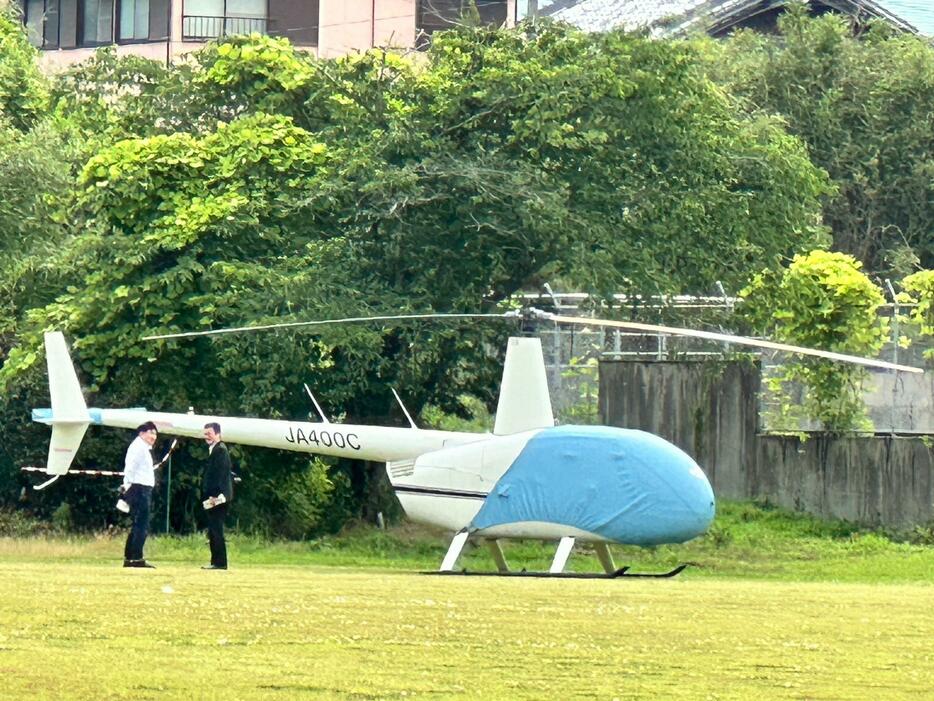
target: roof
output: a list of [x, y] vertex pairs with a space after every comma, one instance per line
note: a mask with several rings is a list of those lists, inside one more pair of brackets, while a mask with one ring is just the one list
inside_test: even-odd
[[[586, 31], [604, 31], [616, 28], [634, 30], [647, 28], [655, 35], [680, 34], [703, 22], [704, 29], [712, 34], [724, 32], [747, 19], [788, 4], [792, 0], [556, 0], [549, 2], [539, 2], [539, 14], [570, 23]], [[926, 20], [925, 29], [934, 33], [934, 10], [926, 2], [906, 0], [822, 0], [819, 4], [834, 10], [862, 18], [881, 18], [902, 30], [917, 33], [919, 28], [895, 12], [903, 11], [914, 19]]]

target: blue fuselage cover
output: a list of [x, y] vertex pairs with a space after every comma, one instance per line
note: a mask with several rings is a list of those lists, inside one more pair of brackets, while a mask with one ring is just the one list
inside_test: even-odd
[[512, 523], [539, 522], [561, 524], [595, 534], [613, 542], [641, 545], [684, 542], [705, 532], [714, 517], [715, 503], [713, 492], [707, 478], [691, 457], [669, 442], [655, 435], [641, 431], [608, 427], [571, 426], [544, 429], [531, 438], [513, 463], [497, 482], [471, 524], [471, 531]]

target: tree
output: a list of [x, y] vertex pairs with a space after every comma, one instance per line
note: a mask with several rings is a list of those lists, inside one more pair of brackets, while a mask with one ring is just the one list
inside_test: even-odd
[[[934, 335], [934, 270], [920, 270], [902, 280], [902, 291], [899, 295], [899, 303], [912, 305], [906, 317], [910, 324], [922, 338]], [[924, 350], [924, 357], [929, 360], [934, 356], [934, 349]]]
[[912, 257], [917, 256], [924, 267], [934, 266], [934, 240], [931, 236], [934, 213], [934, 137], [928, 124], [934, 105], [934, 48], [924, 39], [894, 32], [883, 24], [872, 25], [863, 35], [854, 36], [848, 21], [832, 14], [810, 19], [803, 7], [792, 8], [779, 20], [779, 37], [740, 31], [724, 43], [704, 42], [711, 77], [739, 97], [750, 114], [781, 114], [790, 132], [805, 141], [812, 161], [829, 173], [835, 185], [834, 193], [823, 200], [824, 220], [833, 232], [834, 247], [861, 260], [870, 274], [902, 277], [913, 269]]
[[19, 131], [26, 131], [34, 125], [48, 108], [48, 88], [38, 68], [37, 59], [37, 51], [28, 42], [19, 13], [9, 3], [0, 3], [0, 125], [7, 122]]
[[[878, 353], [888, 338], [888, 320], [878, 316], [878, 308], [884, 304], [884, 294], [860, 270], [862, 264], [846, 254], [815, 251], [806, 255], [797, 255], [785, 271], [767, 270], [756, 276], [748, 287], [741, 292], [745, 300], [742, 311], [756, 330], [764, 332], [781, 342], [854, 355], [872, 356]], [[834, 432], [871, 429], [862, 399], [862, 384], [868, 375], [864, 367], [808, 357], [786, 361], [769, 380], [769, 388], [781, 398], [782, 405], [777, 419], [779, 429], [797, 431], [799, 419], [807, 417], [820, 421], [824, 430]], [[790, 392], [792, 383], [802, 383], [807, 389], [802, 407], [791, 405]]]

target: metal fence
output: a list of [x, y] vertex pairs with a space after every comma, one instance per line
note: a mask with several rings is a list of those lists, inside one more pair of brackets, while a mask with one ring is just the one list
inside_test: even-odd
[[255, 33], [267, 34], [268, 19], [264, 17], [183, 15], [183, 39], [190, 40], [204, 40], [234, 35]]
[[[737, 350], [721, 343], [661, 334], [633, 333], [621, 330], [541, 324], [536, 332], [541, 339], [555, 413], [561, 423], [585, 423], [598, 421], [596, 360], [616, 360], [696, 361], [720, 359]], [[869, 418], [876, 431], [904, 434], [934, 434], [934, 377], [871, 370], [864, 386], [864, 400]], [[732, 333], [734, 326], [730, 319], [741, 300], [724, 293], [718, 296], [616, 297], [611, 318], [625, 318], [637, 321]], [[925, 365], [925, 352], [934, 350], [934, 340], [914, 338], [908, 347], [901, 347], [900, 339], [907, 331], [899, 317], [909, 312], [906, 306], [892, 300], [879, 311], [889, 319], [890, 340], [878, 356], [884, 360], [921, 367]], [[576, 293], [549, 293], [542, 295], [525, 295], [522, 301], [526, 304], [569, 315], [602, 317], [606, 311], [593, 304], [587, 295]], [[753, 353], [766, 377], [778, 371], [789, 358], [786, 354], [766, 351]], [[760, 428], [765, 432], [775, 427], [768, 425], [777, 398], [764, 390], [760, 399]], [[805, 431], [819, 428], [816, 424], [804, 421], [797, 427]], [[745, 347], [741, 351], [748, 354], [752, 349]], [[894, 300], [894, 292], [888, 284], [890, 295]]]

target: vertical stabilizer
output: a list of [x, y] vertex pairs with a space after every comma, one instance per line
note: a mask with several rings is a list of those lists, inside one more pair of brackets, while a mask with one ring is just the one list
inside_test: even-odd
[[45, 342], [52, 409], [51, 417], [47, 422], [53, 425], [46, 470], [48, 474], [59, 475], [67, 473], [70, 466], [90, 422], [90, 417], [62, 332], [50, 332], [45, 334]]
[[507, 435], [534, 429], [553, 427], [554, 423], [540, 339], [514, 337], [509, 339], [504, 367], [501, 387], [494, 428], [494, 435]]

